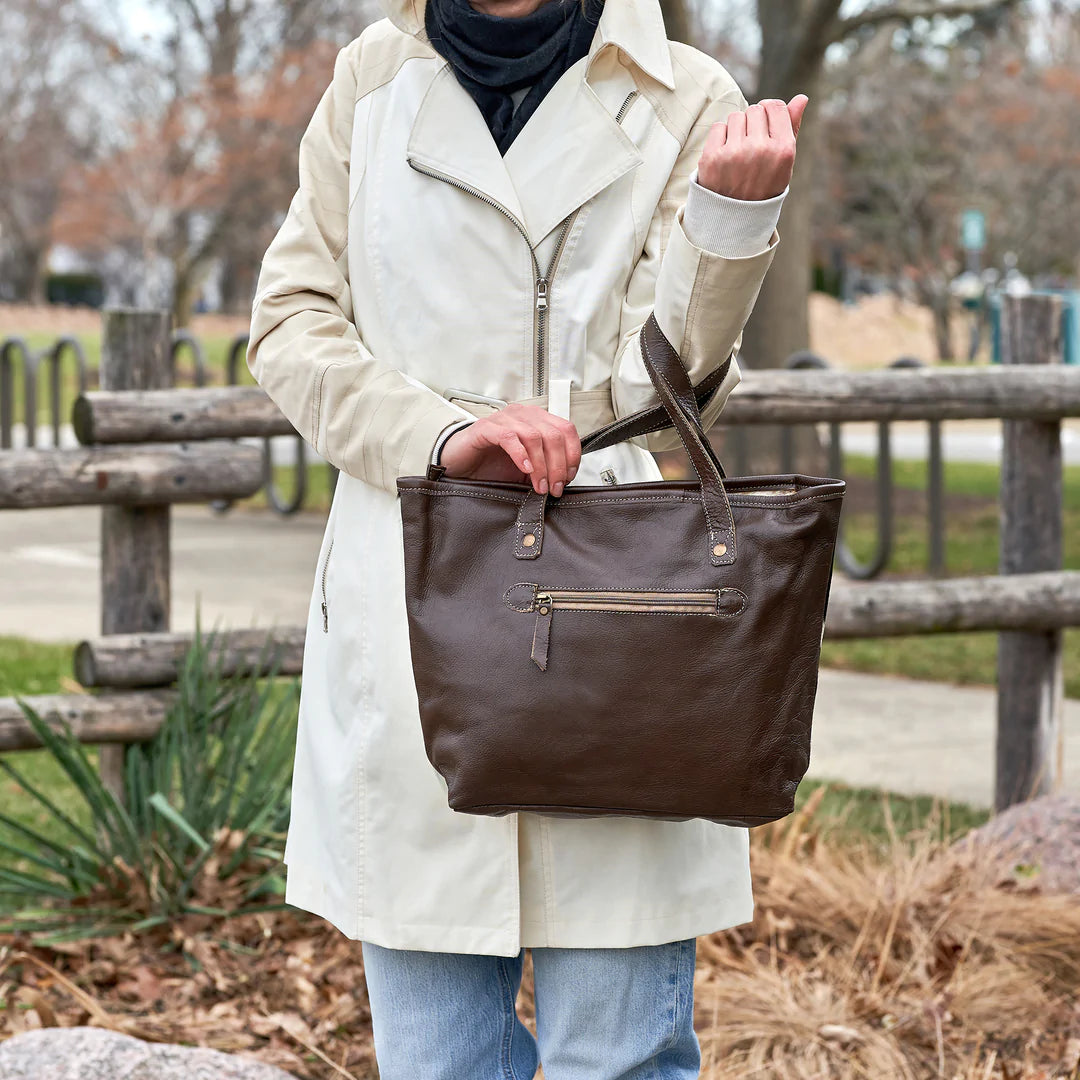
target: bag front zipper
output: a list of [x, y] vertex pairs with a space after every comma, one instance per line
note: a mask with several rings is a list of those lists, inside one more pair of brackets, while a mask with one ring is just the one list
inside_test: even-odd
[[[555, 608], [586, 611], [668, 614], [693, 614], [730, 617], [740, 614], [745, 606], [746, 596], [740, 590], [731, 588], [678, 591], [659, 590], [558, 588], [520, 581], [506, 591], [505, 600], [514, 610], [535, 614], [531, 658], [542, 671], [547, 668], [552, 613]], [[731, 601], [735, 602], [734, 610], [725, 610]], [[515, 590], [523, 595], [515, 603]]]
[[[535, 248], [523, 223], [507, 208], [484, 192], [455, 178], [418, 164], [410, 156], [407, 160], [410, 167], [421, 173], [443, 181], [478, 198], [499, 211], [515, 225], [529, 247], [534, 271], [534, 317], [533, 396], [541, 396], [545, 393], [546, 379], [547, 317], [550, 291], [569, 230], [581, 207], [576, 209], [562, 221], [555, 248], [546, 271], [542, 272]], [[629, 92], [615, 118], [620, 124], [628, 107], [638, 93], [636, 89]]]

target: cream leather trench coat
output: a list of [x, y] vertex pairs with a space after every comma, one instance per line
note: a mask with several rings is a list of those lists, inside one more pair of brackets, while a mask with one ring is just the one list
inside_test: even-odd
[[[657, 401], [639, 354], [638, 331], [652, 309], [696, 383], [735, 351], [780, 237], [774, 229], [767, 250], [746, 258], [723, 258], [691, 244], [681, 226], [688, 185], [710, 126], [747, 103], [729, 73], [711, 57], [666, 38], [658, 0], [607, 0], [590, 53], [561, 77], [502, 158], [476, 105], [423, 34], [423, 0], [383, 0], [385, 15], [342, 49], [299, 148], [299, 188], [264, 258], [253, 303], [248, 365], [256, 379], [314, 449], [341, 470], [313, 576], [286, 860], [288, 902], [323, 916], [349, 937], [397, 948], [513, 955], [523, 946], [620, 947], [667, 942], [746, 922], [753, 913], [747, 830], [698, 820], [677, 822], [622, 818], [574, 820], [527, 813], [496, 818], [451, 812], [444, 781], [426, 759], [410, 662], [396, 476], [423, 474], [443, 430], [511, 401], [533, 401], [573, 421], [581, 433]], [[650, 451], [679, 445], [671, 429], [586, 455], [573, 484], [634, 481], [663, 478]], [[742, 374], [734, 362], [704, 417], [711, 425]]]

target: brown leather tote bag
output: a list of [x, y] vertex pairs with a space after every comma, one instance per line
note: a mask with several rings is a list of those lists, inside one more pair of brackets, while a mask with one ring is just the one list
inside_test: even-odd
[[583, 454], [673, 424], [693, 464], [697, 480], [566, 487], [561, 497], [535, 494], [530, 484], [447, 478], [443, 466], [430, 465], [426, 476], [398, 477], [411, 656], [427, 756], [447, 784], [450, 808], [490, 816], [525, 811], [578, 816], [620, 815], [679, 820], [699, 817], [735, 826], [753, 827], [790, 814], [798, 784], [807, 769], [821, 644], [845, 481], [795, 474], [727, 478], [701, 426], [700, 408], [723, 379], [731, 360], [696, 387], [652, 316], [640, 332], [646, 366], [662, 404], [615, 421], [582, 439]]

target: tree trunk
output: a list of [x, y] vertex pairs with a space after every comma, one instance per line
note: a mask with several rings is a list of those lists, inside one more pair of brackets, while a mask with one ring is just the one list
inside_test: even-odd
[[939, 361], [948, 362], [954, 359], [951, 333], [950, 300], [948, 293], [935, 296], [931, 305], [933, 316], [935, 338]]
[[693, 44], [692, 39], [693, 35], [687, 10], [685, 0], [661, 0], [661, 8], [667, 37], [675, 41], [688, 44]]
[[45, 304], [47, 300], [47, 278], [48, 268], [47, 251], [45, 247], [37, 247], [25, 253], [27, 280], [27, 298], [31, 304]]
[[173, 325], [177, 328], [190, 328], [197, 287], [196, 280], [196, 275], [193, 268], [182, 269], [177, 266], [176, 270], [173, 305]]

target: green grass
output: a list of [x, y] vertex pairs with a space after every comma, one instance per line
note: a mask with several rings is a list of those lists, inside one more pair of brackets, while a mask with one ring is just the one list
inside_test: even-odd
[[[966, 684], [993, 685], [996, 681], [997, 634], [992, 631], [908, 636], [822, 643], [822, 666]], [[1000, 469], [991, 463], [945, 463], [944, 478], [947, 498], [964, 500], [946, 513], [946, 571], [948, 575], [997, 574], [998, 562]], [[925, 514], [897, 515], [894, 520], [894, 543], [886, 574], [881, 578], [922, 577], [927, 575], [928, 529]], [[1063, 504], [1064, 524], [1064, 569], [1080, 570], [1080, 467], [1070, 466], [1064, 470]], [[856, 558], [867, 560], [872, 553], [876, 531], [873, 511], [852, 512], [845, 508], [842, 515], [844, 537]], [[1070, 628], [1064, 632], [1065, 696], [1080, 699], [1080, 628]], [[893, 478], [897, 488], [926, 491], [926, 462], [901, 460], [894, 462]], [[875, 476], [875, 459], [862, 455], [845, 455], [845, 478]]]
[[0, 636], [0, 697], [20, 694], [39, 694], [60, 692], [63, 688], [62, 678], [74, 679], [72, 660], [75, 642], [42, 643], [18, 637]]
[[[329, 512], [332, 496], [331, 485], [331, 467], [322, 463], [312, 463], [307, 466], [307, 487], [303, 504], [304, 511], [325, 514]], [[294, 494], [296, 487], [296, 470], [290, 465], [276, 465], [273, 470], [274, 480], [281, 501], [288, 502]], [[238, 501], [238, 505], [254, 509], [264, 509], [270, 505], [264, 487], [254, 495]]]
[[868, 840], [881, 846], [888, 843], [890, 819], [897, 835], [904, 836], [924, 829], [932, 823], [935, 827], [935, 835], [950, 841], [989, 820], [990, 811], [960, 803], [951, 803], [928, 796], [905, 796], [875, 788], [853, 787], [838, 781], [807, 778], [800, 783], [796, 798], [797, 812], [817, 789], [825, 787], [826, 791], [813, 819], [817, 828], [842, 840]]
[[[42, 643], [9, 636], [0, 636], [0, 696], [35, 695], [66, 692], [74, 678], [72, 660], [75, 643]], [[65, 812], [78, 818], [84, 815], [85, 805], [70, 785], [64, 779], [62, 771], [45, 750], [21, 751], [12, 758], [30, 783], [49, 793]], [[23, 792], [12, 778], [0, 775], [0, 812], [9, 814], [28, 826], [48, 830], [54, 823]], [[89, 747], [88, 751], [97, 765], [97, 747]]]

